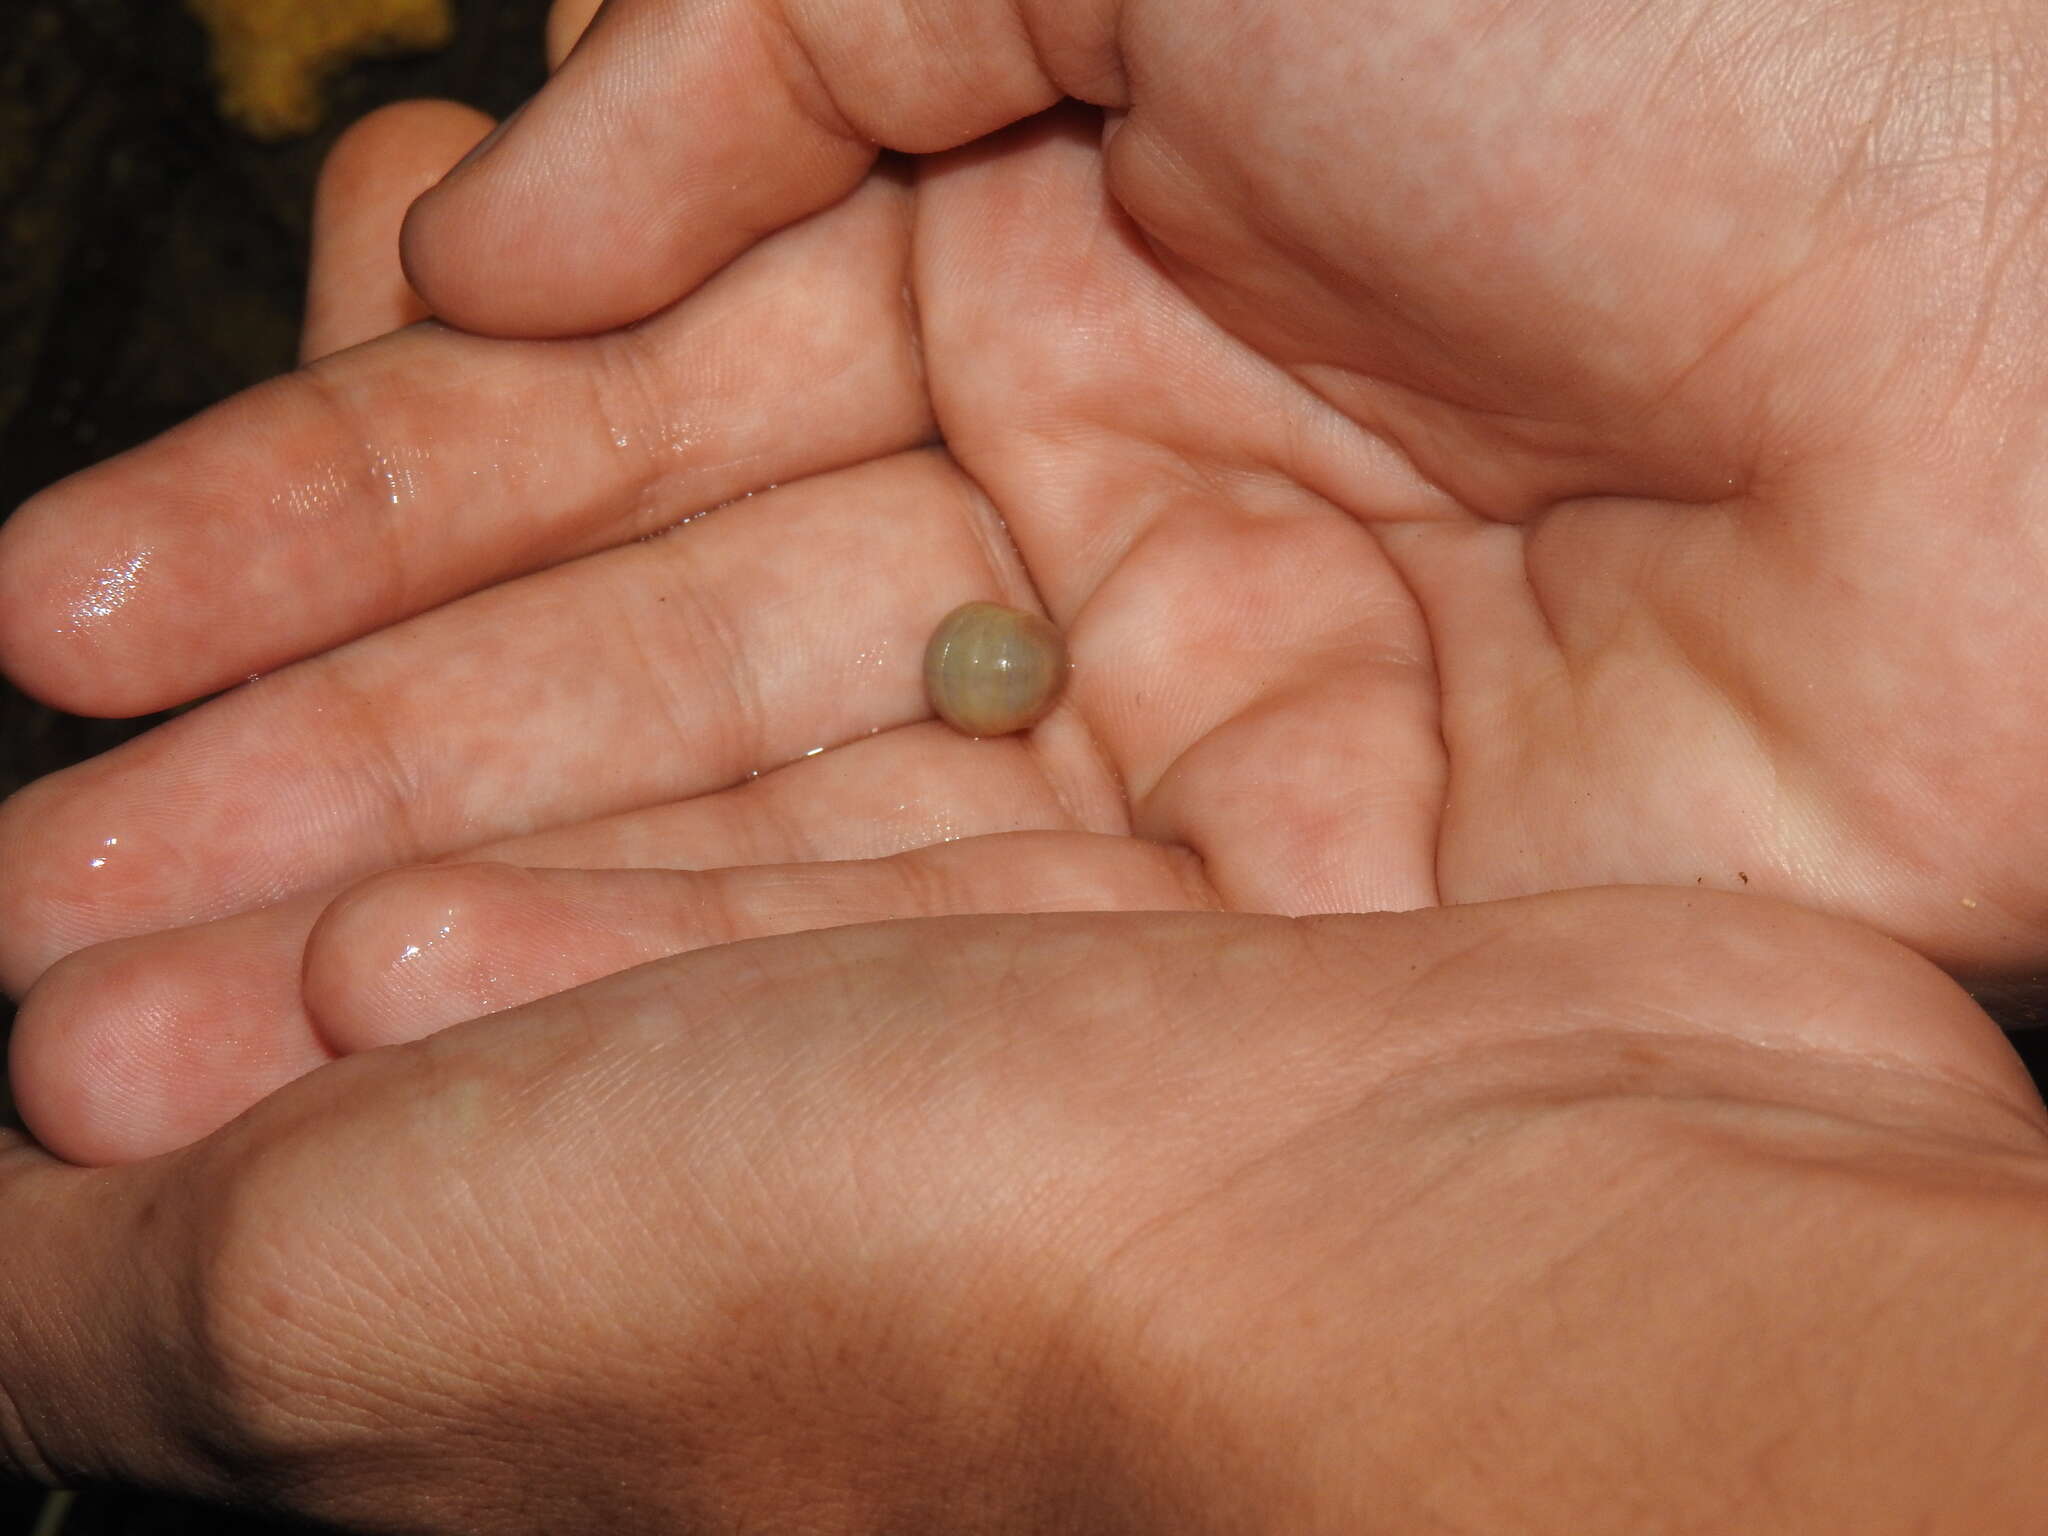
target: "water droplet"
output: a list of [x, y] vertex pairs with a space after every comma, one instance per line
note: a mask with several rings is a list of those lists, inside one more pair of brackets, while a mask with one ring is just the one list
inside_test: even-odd
[[443, 922], [432, 936], [423, 943], [408, 943], [396, 957], [396, 963], [403, 964], [420, 959], [425, 953], [450, 937], [453, 932], [455, 925], [452, 918], [448, 921]]
[[151, 563], [152, 551], [144, 550], [131, 555], [123, 560], [100, 567], [87, 578], [80, 595], [71, 605], [68, 617], [72, 628], [84, 628], [111, 617], [134, 597], [143, 574]]

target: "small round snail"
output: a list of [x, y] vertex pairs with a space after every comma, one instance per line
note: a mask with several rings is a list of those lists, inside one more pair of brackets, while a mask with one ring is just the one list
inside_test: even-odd
[[924, 673], [927, 692], [935, 711], [950, 725], [968, 736], [996, 736], [1029, 729], [1050, 710], [1066, 681], [1067, 655], [1064, 638], [1054, 626], [1036, 614], [980, 600], [955, 609], [936, 628], [925, 650]]

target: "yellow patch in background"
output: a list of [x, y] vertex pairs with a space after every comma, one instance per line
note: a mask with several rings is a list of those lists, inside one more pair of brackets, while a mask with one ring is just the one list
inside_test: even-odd
[[185, 0], [210, 36], [213, 69], [221, 114], [256, 138], [275, 140], [309, 133], [319, 125], [324, 111], [322, 84], [337, 68], [361, 58], [435, 50], [449, 43], [455, 30], [449, 0]]

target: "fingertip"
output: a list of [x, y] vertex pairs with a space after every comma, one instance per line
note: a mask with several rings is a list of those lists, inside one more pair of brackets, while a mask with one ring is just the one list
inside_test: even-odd
[[[0, 806], [0, 980], [19, 994], [62, 958], [97, 945], [134, 938], [222, 917], [239, 906], [277, 899], [275, 868], [254, 875], [241, 893], [228, 894], [233, 858], [220, 858], [225, 828], [248, 823], [248, 765], [208, 761], [203, 717], [186, 715], [113, 750], [29, 784]], [[195, 737], [201, 742], [196, 758], [183, 753]], [[223, 785], [235, 792], [216, 797]]]
[[[54, 1156], [79, 1165], [101, 1166], [137, 1160], [163, 1148], [157, 1129], [162, 1103], [137, 1103], [132, 1084], [125, 1081], [111, 1019], [93, 1014], [87, 999], [104, 994], [102, 969], [81, 959], [78, 963], [53, 965], [21, 1001], [9, 1043], [8, 1076], [17, 1111], [32, 1136]], [[146, 1031], [151, 1021], [139, 1018], [135, 1022]]]
[[57, 700], [46, 696], [50, 686], [49, 637], [55, 626], [49, 606], [47, 571], [35, 570], [39, 495], [25, 502], [10, 515], [0, 519], [0, 673], [23, 692], [61, 708]]
[[399, 254], [400, 232], [407, 208], [491, 131], [492, 119], [475, 109], [449, 101], [411, 101], [380, 108], [349, 126], [324, 161], [315, 194], [312, 255], [300, 357], [307, 362], [426, 318], [428, 307], [406, 280]]
[[489, 115], [460, 102], [432, 99], [401, 101], [375, 109], [347, 126], [322, 163], [315, 196], [349, 204], [375, 194], [398, 174], [418, 182], [400, 207], [434, 184], [492, 131], [495, 122]]
[[337, 428], [333, 396], [301, 372], [256, 386], [145, 444], [81, 471], [35, 495], [0, 527], [0, 658], [21, 689], [71, 714], [129, 717], [189, 701], [303, 654], [256, 650], [242, 643], [323, 594], [352, 602], [361, 584], [333, 578], [309, 592], [297, 567], [298, 541], [273, 535], [308, 519], [308, 485], [290, 483], [288, 464], [332, 477], [332, 462], [314, 457]]
[[301, 994], [310, 1019], [328, 1048], [343, 1055], [421, 1038], [484, 1009], [472, 1008], [478, 902], [487, 901], [492, 878], [475, 866], [387, 871], [356, 884], [326, 906], [309, 935], [302, 963]]
[[721, 7], [686, 21], [644, 4], [596, 26], [541, 92], [507, 120], [493, 138], [417, 201], [406, 217], [401, 246], [406, 276], [437, 317], [460, 328], [502, 336], [545, 338], [595, 334], [635, 321], [676, 301], [756, 241], [844, 197], [875, 160], [875, 144], [828, 122], [796, 98], [788, 39], [751, 6]]
[[546, 24], [546, 46], [548, 69], [552, 72], [559, 69], [587, 30], [600, 5], [600, 0], [555, 0], [549, 11]]
[[82, 950], [52, 965], [22, 999], [10, 1045], [9, 1078], [22, 1121], [48, 1151], [73, 1164], [104, 1166], [139, 1161], [197, 1141], [277, 1088], [325, 1061], [306, 1030], [291, 1028], [290, 1001], [267, 983], [269, 968], [253, 957], [227, 954], [203, 963], [172, 953], [155, 936]]
[[534, 179], [494, 158], [505, 151], [492, 145], [490, 166], [472, 161], [417, 198], [403, 218], [398, 249], [405, 279], [433, 317], [464, 331], [507, 338], [552, 339], [594, 335], [638, 321], [678, 299], [712, 269], [694, 271], [681, 233], [635, 213], [631, 202], [596, 211], [542, 205], [546, 190], [527, 190]]
[[30, 697], [71, 714], [117, 719], [145, 713], [172, 701], [108, 657], [102, 642], [123, 624], [124, 610], [150, 587], [156, 553], [145, 545], [107, 537], [119, 531], [90, 516], [90, 508], [70, 506], [73, 482], [68, 481], [35, 495], [0, 524], [0, 672]]
[[522, 869], [511, 865], [482, 863], [402, 869], [381, 874], [350, 888], [326, 908], [307, 941], [301, 986], [306, 1009], [329, 1049], [345, 1054], [423, 1038], [451, 1025], [519, 1005], [653, 958], [646, 945], [629, 927], [604, 922], [586, 901], [587, 872]]

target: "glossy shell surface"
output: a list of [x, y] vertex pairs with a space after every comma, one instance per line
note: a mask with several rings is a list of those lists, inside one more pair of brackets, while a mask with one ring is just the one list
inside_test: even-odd
[[1040, 615], [985, 601], [966, 604], [950, 613], [936, 628], [926, 649], [924, 663], [926, 689], [934, 709], [951, 727], [971, 736], [996, 736], [1028, 729], [1050, 710], [1066, 683], [1067, 647], [1060, 632]]

